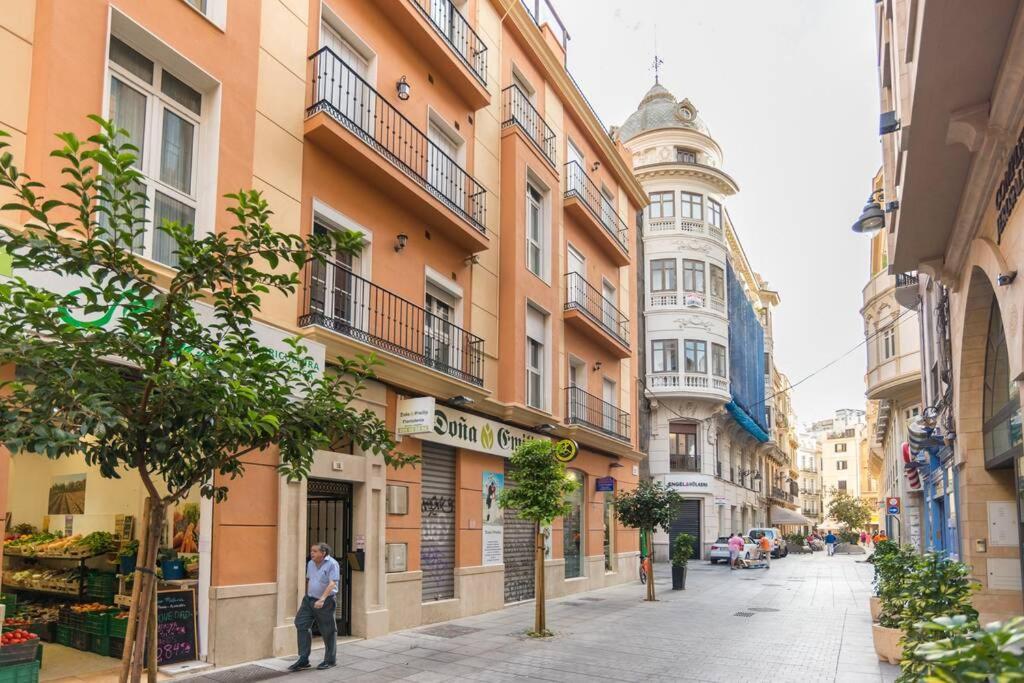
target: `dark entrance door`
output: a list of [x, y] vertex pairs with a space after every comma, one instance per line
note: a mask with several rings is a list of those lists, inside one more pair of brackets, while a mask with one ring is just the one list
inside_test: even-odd
[[[534, 598], [535, 556], [536, 539], [534, 523], [518, 517], [514, 510], [509, 509], [504, 514], [503, 557], [505, 570], [504, 575], [504, 599], [506, 603], [517, 602]], [[505, 486], [510, 488], [516, 485], [509, 477], [509, 461], [505, 460]]]
[[676, 507], [674, 517], [669, 530], [669, 557], [671, 552], [675, 538], [679, 533], [687, 533], [695, 538], [692, 559], [702, 559], [701, 512], [702, 500], [685, 499]]
[[313, 543], [324, 542], [331, 546], [333, 555], [340, 565], [341, 584], [338, 590], [336, 617], [339, 635], [350, 635], [351, 625], [351, 572], [347, 565], [346, 554], [351, 548], [352, 538], [352, 484], [333, 480], [309, 479], [307, 485], [307, 563], [308, 559], [308, 549]]

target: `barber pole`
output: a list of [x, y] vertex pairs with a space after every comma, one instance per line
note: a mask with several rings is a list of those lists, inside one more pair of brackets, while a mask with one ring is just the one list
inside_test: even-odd
[[904, 463], [905, 474], [907, 478], [909, 490], [921, 490], [922, 487], [920, 477], [916, 467], [913, 463], [913, 458], [909, 442], [902, 443], [902, 452]]

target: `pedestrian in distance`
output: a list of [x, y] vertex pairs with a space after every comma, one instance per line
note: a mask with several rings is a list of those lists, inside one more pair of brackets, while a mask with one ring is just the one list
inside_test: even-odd
[[759, 540], [760, 555], [761, 559], [766, 565], [766, 569], [770, 569], [771, 558], [772, 542], [767, 535], [763, 535]]
[[825, 542], [828, 556], [833, 556], [835, 552], [836, 541], [836, 537], [832, 531], [830, 530], [825, 538]]
[[730, 567], [734, 570], [738, 568], [739, 562], [744, 550], [745, 544], [742, 536], [735, 533], [731, 534], [728, 542], [730, 554]]
[[869, 537], [869, 536], [866, 531], [862, 531], [860, 534], [860, 539], [861, 545], [866, 546], [868, 545]]
[[312, 627], [315, 622], [323, 639], [325, 648], [323, 661], [316, 667], [321, 671], [336, 666], [337, 626], [335, 617], [336, 607], [336, 599], [340, 578], [340, 565], [330, 554], [332, 549], [325, 543], [317, 543], [310, 547], [310, 558], [306, 569], [307, 589], [295, 617], [295, 626], [297, 631], [298, 659], [288, 668], [291, 672], [311, 668], [309, 660], [312, 644]]

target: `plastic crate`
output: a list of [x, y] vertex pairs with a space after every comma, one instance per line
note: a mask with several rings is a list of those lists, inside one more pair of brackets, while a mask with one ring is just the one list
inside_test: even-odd
[[110, 640], [109, 636], [99, 636], [93, 635], [91, 638], [90, 648], [92, 652], [104, 656], [110, 656]]
[[115, 588], [117, 581], [115, 573], [94, 571], [90, 571], [87, 575], [86, 580], [87, 589], [100, 589], [105, 590]]
[[104, 636], [109, 635], [110, 623], [110, 612], [102, 613], [86, 613], [82, 630], [93, 635]]
[[5, 613], [9, 616], [13, 615], [16, 609], [17, 599], [15, 594], [8, 593], [6, 594], [0, 594], [0, 602], [5, 606]]
[[38, 683], [40, 665], [39, 661], [33, 661], [7, 666], [0, 666], [0, 683]]
[[72, 646], [72, 635], [75, 629], [63, 624], [58, 624], [56, 630], [56, 642], [59, 644], [70, 647]]
[[114, 618], [114, 614], [111, 614], [109, 622], [109, 636], [124, 638], [127, 632], [128, 619], [126, 618], [122, 619]]
[[92, 636], [85, 632], [72, 629], [70, 647], [80, 650], [87, 651], [91, 649], [91, 642]]
[[122, 658], [126, 639], [112, 636], [108, 639], [110, 644], [109, 651], [109, 656], [118, 659]]
[[0, 666], [30, 661], [36, 659], [38, 655], [39, 641], [35, 640], [30, 642], [0, 646]]
[[75, 612], [68, 608], [65, 608], [60, 611], [58, 618], [58, 623], [75, 630], [84, 630], [86, 614]]

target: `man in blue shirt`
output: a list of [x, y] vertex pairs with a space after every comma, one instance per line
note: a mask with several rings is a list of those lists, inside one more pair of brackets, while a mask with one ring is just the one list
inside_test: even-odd
[[340, 565], [330, 554], [332, 549], [325, 543], [317, 543], [310, 547], [310, 559], [306, 570], [307, 588], [295, 618], [298, 646], [298, 660], [288, 668], [292, 671], [310, 668], [309, 658], [312, 644], [312, 624], [316, 623], [325, 645], [324, 660], [316, 667], [322, 671], [336, 666], [337, 627], [335, 618], [336, 600], [340, 578]]
[[830, 529], [825, 539], [827, 550], [827, 555], [830, 556], [834, 555], [835, 551], [837, 538], [836, 537]]

